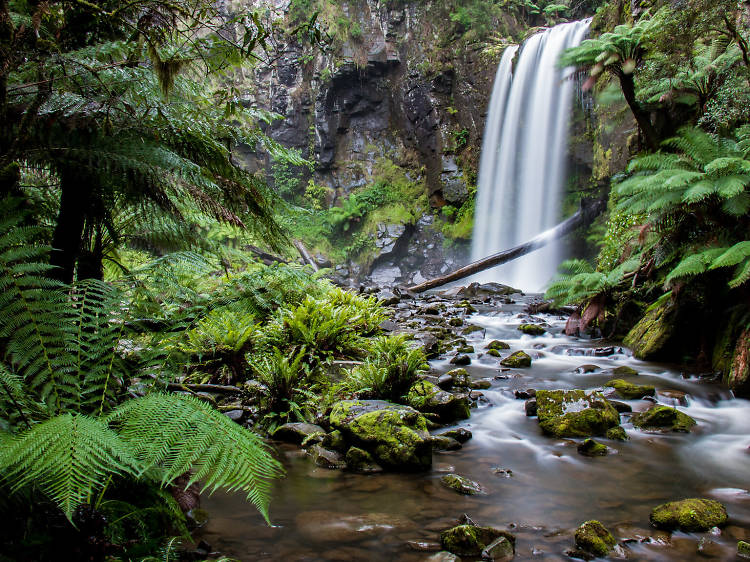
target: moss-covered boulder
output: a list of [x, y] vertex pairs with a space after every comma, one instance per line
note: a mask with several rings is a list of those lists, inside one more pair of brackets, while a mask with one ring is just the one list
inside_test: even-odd
[[493, 357], [500, 358], [501, 356], [501, 352], [496, 349], [489, 349], [486, 354]]
[[507, 357], [501, 361], [501, 365], [506, 367], [513, 368], [526, 368], [531, 366], [532, 360], [530, 356], [523, 351], [517, 351]]
[[528, 335], [538, 336], [542, 335], [546, 333], [546, 329], [542, 326], [537, 324], [522, 324], [518, 326], [518, 330]]
[[626, 441], [629, 439], [627, 434], [625, 430], [621, 426], [617, 426], [612, 428], [607, 431], [605, 435], [607, 439], [615, 440], [620, 441]]
[[327, 449], [320, 445], [317, 444], [307, 449], [307, 453], [312, 459], [315, 464], [323, 468], [334, 469], [344, 468], [346, 464], [343, 457], [339, 452]]
[[650, 359], [657, 358], [663, 354], [664, 350], [668, 345], [672, 336], [675, 332], [674, 320], [675, 314], [675, 307], [670, 303], [664, 303], [649, 309], [639, 322], [634, 326], [624, 339], [624, 344], [632, 349], [634, 356], [640, 359]]
[[357, 472], [366, 473], [381, 472], [382, 468], [376, 463], [370, 453], [358, 447], [350, 447], [346, 453], [345, 459], [348, 468], [353, 471]]
[[598, 521], [594, 520], [590, 520], [583, 523], [575, 532], [575, 541], [576, 547], [584, 551], [599, 557], [603, 557], [607, 555], [616, 544], [616, 540], [608, 530]]
[[606, 383], [605, 387], [614, 388], [620, 397], [627, 399], [638, 399], [647, 396], [655, 396], [655, 387], [648, 385], [640, 385], [628, 382], [622, 379], [615, 379]]
[[750, 543], [743, 541], [738, 541], [737, 546], [737, 553], [739, 557], [744, 558], [750, 558]]
[[638, 371], [628, 366], [620, 366], [615, 368], [611, 371], [613, 375], [620, 377], [627, 376], [635, 376], [639, 374]]
[[462, 447], [461, 443], [455, 439], [451, 437], [444, 435], [433, 435], [431, 438], [432, 446], [434, 451], [451, 451], [461, 449]]
[[595, 392], [587, 393], [582, 390], [538, 390], [536, 394], [536, 412], [541, 428], [545, 434], [557, 437], [580, 437], [603, 436], [611, 428], [619, 426], [619, 412], [599, 393]]
[[441, 479], [441, 483], [448, 488], [460, 494], [467, 495], [475, 495], [484, 493], [482, 486], [478, 483], [460, 475], [456, 474], [446, 474]]
[[662, 430], [678, 432], [689, 432], [697, 423], [693, 418], [674, 408], [661, 405], [655, 405], [645, 412], [634, 414], [631, 419], [634, 426], [642, 429], [651, 430]]
[[346, 452], [348, 445], [345, 439], [343, 434], [338, 430], [334, 430], [323, 437], [322, 443], [326, 448], [334, 450], [340, 452]]
[[311, 436], [318, 434], [325, 434], [324, 429], [318, 425], [306, 423], [294, 422], [296, 423], [287, 423], [280, 426], [275, 429], [272, 434], [272, 438], [281, 441], [292, 443], [299, 445]]
[[461, 427], [455, 429], [449, 430], [442, 433], [441, 435], [452, 438], [456, 440], [460, 443], [464, 443], [472, 438], [472, 432], [465, 428]]
[[490, 350], [494, 349], [495, 350], [505, 350], [510, 349], [510, 345], [507, 343], [502, 341], [496, 340], [494, 340], [487, 344], [486, 349]]
[[462, 331], [461, 329], [461, 334], [464, 335], [469, 335], [473, 334], [477, 332], [484, 332], [485, 328], [481, 328], [483, 327], [477, 325], [469, 324]]
[[469, 374], [466, 369], [462, 368], [458, 368], [450, 370], [445, 375], [451, 377], [453, 387], [466, 388], [470, 387], [471, 382], [471, 378]]
[[604, 456], [608, 454], [608, 450], [606, 446], [590, 438], [586, 438], [582, 443], [578, 445], [577, 450], [580, 454], [589, 457]]
[[490, 527], [483, 527], [465, 524], [457, 526], [442, 532], [441, 535], [441, 543], [444, 549], [454, 554], [461, 556], [481, 556], [482, 552], [497, 539], [502, 537], [509, 541], [514, 550], [515, 538], [511, 533]]
[[470, 417], [470, 405], [467, 395], [456, 395], [441, 389], [431, 382], [424, 380], [419, 380], [411, 387], [406, 397], [406, 402], [412, 407], [422, 412], [436, 414], [442, 423], [449, 423]]
[[410, 407], [377, 400], [344, 400], [336, 403], [333, 407], [329, 419], [332, 427], [341, 431], [351, 443], [371, 453], [376, 462], [387, 469], [404, 471], [423, 470], [430, 468], [432, 461], [432, 445], [425, 418], [416, 410]]
[[697, 532], [706, 531], [714, 527], [725, 525], [727, 518], [727, 512], [725, 507], [720, 503], [714, 500], [697, 498], [692, 498], [679, 501], [665, 503], [653, 509], [650, 516], [650, 521], [653, 526], [659, 529], [669, 531], [679, 530], [689, 532]]

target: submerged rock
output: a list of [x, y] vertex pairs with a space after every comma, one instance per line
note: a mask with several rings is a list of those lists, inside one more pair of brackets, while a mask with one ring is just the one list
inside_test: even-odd
[[456, 395], [443, 390], [429, 381], [421, 380], [413, 384], [406, 397], [406, 401], [411, 407], [423, 412], [436, 414], [442, 423], [449, 423], [470, 417], [469, 399], [464, 395]]
[[619, 366], [621, 367], [613, 368], [611, 372], [615, 375], [620, 377], [625, 376], [635, 376], [639, 374], [638, 371], [628, 366]]
[[348, 543], [381, 536], [390, 533], [402, 530], [414, 529], [414, 525], [411, 521], [391, 514], [381, 513], [369, 513], [354, 515], [342, 514], [335, 511], [318, 510], [299, 513], [295, 519], [295, 525], [304, 538], [316, 543]]
[[345, 468], [346, 464], [341, 454], [335, 451], [330, 450], [316, 444], [307, 449], [307, 454], [312, 458], [314, 463], [322, 468], [335, 469]]
[[490, 527], [483, 527], [466, 524], [454, 527], [441, 533], [441, 544], [447, 551], [460, 556], [481, 556], [483, 551], [490, 545], [499, 538], [504, 538], [511, 544], [511, 553], [514, 552], [515, 538], [511, 533]]
[[446, 431], [439, 435], [453, 438], [460, 443], [464, 443], [472, 438], [472, 434], [471, 431], [465, 428], [459, 428], [447, 431]]
[[521, 368], [530, 367], [532, 360], [530, 356], [523, 351], [517, 351], [501, 361], [501, 365], [511, 368]]
[[475, 495], [484, 493], [482, 486], [478, 483], [460, 475], [451, 473], [443, 476], [441, 479], [442, 484], [448, 488], [458, 493], [466, 495]]
[[586, 438], [582, 443], [578, 445], [577, 449], [580, 454], [586, 456], [591, 457], [600, 456], [604, 456], [608, 454], [608, 450], [606, 446], [597, 442], [590, 438]]
[[627, 399], [636, 399], [641, 398], [644, 396], [655, 396], [655, 387], [648, 385], [639, 385], [628, 382], [622, 379], [614, 379], [605, 384], [606, 387], [614, 388], [621, 397]]
[[598, 392], [587, 393], [582, 390], [538, 390], [536, 395], [537, 413], [541, 429], [546, 434], [558, 437], [587, 437], [606, 434], [607, 430], [619, 425], [619, 414], [613, 406]]
[[514, 546], [506, 537], [502, 536], [496, 539], [484, 549], [481, 554], [482, 560], [491, 560], [495, 562], [504, 562], [512, 560], [514, 557]]
[[273, 439], [299, 445], [311, 436], [315, 434], [325, 434], [324, 430], [321, 426], [307, 423], [296, 422], [294, 423], [287, 423], [276, 428], [272, 434]]
[[427, 470], [432, 464], [432, 446], [425, 418], [413, 408], [378, 400], [346, 400], [338, 402], [334, 405], [330, 415], [330, 423], [332, 427], [341, 431], [349, 440], [372, 454], [376, 462], [385, 468], [396, 470]]
[[452, 553], [447, 551], [442, 551], [425, 558], [429, 562], [461, 562], [460, 558]]
[[697, 423], [693, 418], [674, 408], [661, 405], [655, 405], [646, 411], [632, 416], [631, 420], [634, 426], [643, 429], [653, 429], [670, 430], [676, 432], [689, 432]]
[[616, 544], [616, 540], [608, 530], [598, 521], [594, 520], [590, 520], [583, 523], [575, 532], [575, 543], [577, 548], [595, 555], [595, 556], [602, 557], [606, 556]]
[[537, 324], [522, 324], [518, 326], [518, 330], [524, 333], [524, 334], [536, 336], [542, 335], [546, 333], [546, 329], [542, 326]]
[[689, 532], [695, 532], [706, 531], [714, 527], [724, 525], [727, 520], [727, 512], [725, 507], [717, 501], [708, 499], [693, 498], [662, 504], [652, 510], [650, 517], [651, 524], [656, 528], [668, 531], [679, 530]]

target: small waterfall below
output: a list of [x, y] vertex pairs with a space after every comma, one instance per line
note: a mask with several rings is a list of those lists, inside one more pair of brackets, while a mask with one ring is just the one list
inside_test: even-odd
[[[561, 220], [560, 209], [565, 177], [568, 130], [575, 84], [568, 78], [572, 71], [557, 68], [557, 61], [565, 49], [579, 45], [588, 31], [590, 20], [559, 25], [533, 36], [521, 45], [507, 48], [500, 62], [492, 94], [481, 155], [471, 260], [477, 260], [525, 241], [552, 227]], [[522, 258], [480, 274], [481, 281], [497, 281], [528, 291], [541, 290], [554, 275], [561, 260], [560, 242], [556, 241]]]

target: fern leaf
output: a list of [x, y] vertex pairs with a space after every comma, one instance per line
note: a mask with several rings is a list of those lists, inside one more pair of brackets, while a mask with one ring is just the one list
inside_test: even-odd
[[729, 285], [732, 288], [736, 288], [742, 285], [747, 282], [750, 278], [750, 260], [747, 260], [742, 264], [738, 267], [734, 277], [730, 280]]
[[712, 270], [717, 268], [737, 265], [750, 257], [750, 241], [742, 241], [729, 248], [713, 260], [709, 268]]
[[670, 271], [665, 280], [667, 284], [677, 278], [697, 275], [706, 272], [714, 259], [724, 252], [726, 248], [712, 248], [698, 253], [694, 253], [684, 257], [678, 265]]

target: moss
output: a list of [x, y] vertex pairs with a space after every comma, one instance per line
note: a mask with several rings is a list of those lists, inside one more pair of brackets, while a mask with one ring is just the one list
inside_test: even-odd
[[449, 325], [454, 327], [458, 327], [462, 326], [464, 322], [461, 318], [452, 318], [448, 321]]
[[454, 554], [461, 556], [481, 556], [482, 551], [495, 540], [500, 537], [504, 537], [513, 545], [515, 545], [515, 537], [510, 533], [490, 527], [482, 527], [471, 525], [459, 525], [441, 533], [441, 543], [444, 549]]
[[606, 446], [590, 438], [587, 438], [579, 445], [577, 449], [580, 454], [591, 457], [598, 456], [603, 456], [607, 455], [608, 451]]
[[615, 379], [606, 383], [604, 386], [614, 388], [621, 397], [627, 399], [636, 399], [641, 398], [644, 396], [655, 396], [655, 387], [648, 385], [639, 385], [628, 382], [622, 379]]
[[663, 303], [649, 309], [639, 322], [634, 326], [624, 339], [624, 344], [632, 349], [635, 357], [642, 359], [650, 359], [657, 358], [664, 353], [666, 347], [674, 330], [673, 321], [674, 306], [670, 303]]
[[512, 368], [522, 368], [531, 367], [532, 360], [530, 356], [526, 353], [522, 351], [517, 351], [501, 361], [501, 365]]
[[745, 558], [750, 558], [750, 543], [743, 541], [738, 541], [737, 546], [737, 552], [738, 556]]
[[441, 479], [442, 484], [452, 490], [460, 494], [467, 495], [475, 495], [484, 493], [484, 492], [480, 484], [462, 476], [455, 474], [446, 474]]
[[618, 427], [611, 428], [607, 431], [605, 435], [608, 439], [620, 441], [624, 441], [629, 440], [626, 431], [620, 426], [616, 426]]
[[358, 471], [371, 471], [376, 466], [374, 460], [369, 452], [357, 447], [350, 447], [346, 453], [345, 459], [348, 466], [351, 470]]
[[695, 532], [706, 531], [714, 527], [724, 525], [727, 520], [726, 508], [720, 503], [714, 500], [695, 498], [661, 504], [653, 509], [649, 519], [654, 527], [668, 531], [679, 530], [689, 532]]
[[518, 326], [518, 330], [526, 334], [536, 336], [542, 335], [546, 333], [546, 329], [540, 325], [534, 324], [522, 324]]
[[492, 340], [486, 347], [486, 349], [493, 350], [505, 350], [510, 349], [510, 345], [505, 342], [497, 340]]
[[472, 346], [463, 346], [456, 350], [460, 353], [474, 353], [475, 351], [474, 347]]
[[619, 413], [600, 393], [592, 393], [588, 394], [582, 390], [540, 390], [536, 392], [537, 414], [542, 431], [546, 434], [558, 437], [588, 437], [596, 435], [605, 435], [608, 429], [619, 426]]
[[464, 335], [469, 335], [476, 332], [483, 331], [485, 329], [481, 327], [476, 325], [469, 325], [460, 332]]
[[665, 429], [677, 432], [689, 432], [692, 427], [697, 423], [693, 418], [674, 408], [661, 405], [656, 405], [646, 411], [632, 416], [631, 420], [634, 426], [644, 429]]
[[496, 349], [490, 349], [487, 351], [487, 355], [499, 358], [501, 357], [501, 353]]
[[468, 399], [464, 396], [458, 396], [442, 390], [431, 382], [424, 380], [419, 380], [410, 389], [406, 397], [406, 402], [412, 407], [420, 411], [437, 414], [442, 422], [446, 423], [470, 417], [470, 409]]
[[347, 445], [343, 434], [338, 430], [334, 430], [324, 436], [323, 441], [323, 445], [327, 448], [342, 452], [346, 451]]
[[734, 390], [738, 396], [750, 396], [750, 329], [746, 329], [741, 334], [737, 340], [734, 349], [730, 368], [725, 377], [725, 382], [730, 389]]
[[639, 374], [638, 371], [628, 366], [621, 366], [610, 371], [616, 376], [622, 377], [623, 376], [635, 376]]
[[590, 520], [583, 523], [575, 532], [575, 543], [578, 548], [597, 556], [603, 557], [607, 555], [616, 544], [616, 540], [608, 530], [598, 521], [594, 520]]
[[463, 368], [457, 368], [449, 371], [446, 374], [452, 378], [453, 382], [453, 386], [460, 387], [469, 387], [471, 383], [471, 378], [468, 372]]

